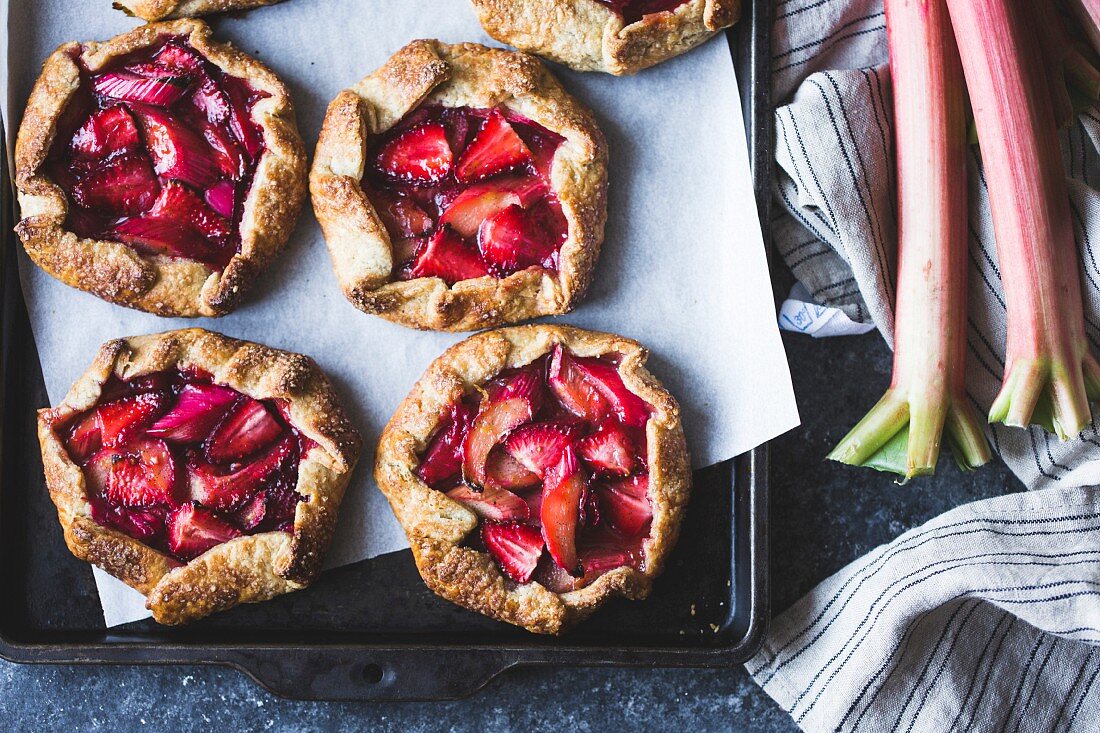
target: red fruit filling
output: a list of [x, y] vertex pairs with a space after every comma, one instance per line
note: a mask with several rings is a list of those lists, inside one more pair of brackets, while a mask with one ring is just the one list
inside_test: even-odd
[[503, 373], [477, 391], [452, 404], [423, 451], [416, 473], [420, 479], [478, 514], [481, 531], [470, 539], [472, 545], [489, 552], [507, 576], [519, 584], [535, 581], [558, 593], [581, 588], [606, 572], [621, 566], [644, 567], [643, 546], [649, 535], [652, 518], [646, 448], [645, 425], [651, 414], [651, 407], [624, 385], [613, 356], [579, 357], [560, 347], [524, 368]]
[[243, 205], [264, 149], [262, 130], [251, 117], [252, 106], [267, 94], [252, 89], [245, 80], [225, 74], [179, 38], [166, 38], [159, 45], [132, 53], [94, 74], [81, 65], [81, 84], [61, 116], [46, 171], [67, 193], [71, 204], [66, 226], [80, 236], [123, 242], [146, 254], [192, 259], [221, 270], [239, 249]]
[[640, 20], [646, 15], [673, 10], [689, 0], [599, 0], [609, 7], [622, 17], [625, 23], [629, 25]]
[[387, 229], [394, 247], [395, 278], [439, 277], [449, 284], [490, 275], [499, 279], [532, 266], [557, 271], [559, 250], [566, 238], [568, 226], [550, 182], [550, 170], [555, 152], [564, 138], [506, 109], [450, 108], [434, 105], [418, 108], [371, 144], [362, 185]]
[[210, 375], [196, 371], [164, 371], [125, 381], [112, 377], [104, 386], [99, 404], [56, 425], [71, 459], [83, 469], [93, 519], [185, 562], [234, 537], [269, 531], [291, 531], [298, 502], [305, 499], [295, 491], [299, 464], [313, 443], [290, 424], [283, 406], [273, 401], [256, 400], [226, 386], [213, 383]]

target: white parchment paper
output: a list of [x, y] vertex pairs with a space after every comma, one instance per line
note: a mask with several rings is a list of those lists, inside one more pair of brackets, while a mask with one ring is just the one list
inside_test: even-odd
[[[594, 286], [580, 308], [559, 321], [633, 336], [652, 349], [650, 368], [680, 400], [694, 465], [703, 466], [737, 455], [799, 424], [788, 369], [778, 333], [763, 244], [754, 201], [736, 78], [724, 36], [681, 58], [628, 79], [554, 69], [569, 90], [594, 110], [610, 143], [610, 216]], [[43, 273], [20, 251], [20, 274], [50, 400], [56, 404], [87, 367], [98, 345], [110, 338], [196, 325], [310, 355], [326, 370], [364, 436], [367, 448], [347, 494], [328, 566], [336, 566], [404, 548], [407, 541], [371, 477], [374, 445], [389, 416], [428, 364], [460, 336], [416, 332], [357, 311], [341, 295], [317, 224], [307, 206], [291, 242], [237, 312], [220, 319], [165, 319], [119, 307], [67, 287]], [[374, 69], [409, 40], [426, 37], [489, 43], [466, 0], [292, 0], [238, 16], [211, 19], [217, 35], [264, 61], [290, 86], [306, 148], [313, 149], [328, 102], [340, 91]], [[11, 141], [42, 61], [60, 42], [105, 39], [136, 25], [104, 0], [0, 0], [9, 4], [5, 123]], [[141, 595], [97, 570], [96, 577], [108, 626], [147, 616]]]

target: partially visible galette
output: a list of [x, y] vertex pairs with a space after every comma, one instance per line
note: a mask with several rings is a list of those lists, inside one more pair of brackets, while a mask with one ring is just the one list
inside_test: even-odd
[[362, 441], [342, 410], [326, 378], [310, 358], [198, 329], [191, 329], [109, 341], [59, 406], [39, 411], [38, 424], [46, 481], [69, 547], [75, 556], [97, 565], [146, 595], [147, 605], [159, 623], [183, 624], [241, 603], [257, 602], [307, 586], [317, 574], [331, 539], [343, 493], [359, 455]]
[[618, 336], [565, 327], [535, 325], [479, 333], [449, 349], [430, 366], [392, 418], [381, 438], [374, 475], [408, 536], [418, 570], [432, 591], [462, 606], [539, 633], [560, 633], [591, 614], [610, 597], [645, 598], [673, 546], [690, 492], [689, 462], [677, 402], [643, 366], [648, 353], [638, 343]]
[[693, 49], [738, 20], [742, 0], [471, 0], [483, 27], [494, 39], [583, 71], [602, 71], [618, 75], [633, 73]]
[[130, 15], [135, 16], [147, 21], [154, 21], [192, 17], [247, 9], [274, 4], [283, 0], [115, 0], [114, 7]]
[[539, 61], [527, 55], [470, 44], [450, 45], [423, 39], [401, 49], [383, 67], [338, 95], [328, 108], [309, 181], [315, 212], [324, 232], [339, 282], [349, 300], [362, 310], [412, 327], [440, 330], [470, 330], [570, 311], [587, 290], [602, 242], [606, 211], [606, 156], [604, 139], [591, 114], [567, 94]]
[[259, 272], [278, 254], [293, 228], [306, 192], [306, 160], [287, 89], [270, 70], [244, 53], [212, 39], [210, 29], [199, 20], [147, 24], [102, 43], [65, 43], [48, 58], [28, 104], [16, 144], [16, 181], [22, 218], [16, 229], [29, 256], [48, 273], [67, 284], [113, 302], [164, 316], [219, 316], [232, 309]]

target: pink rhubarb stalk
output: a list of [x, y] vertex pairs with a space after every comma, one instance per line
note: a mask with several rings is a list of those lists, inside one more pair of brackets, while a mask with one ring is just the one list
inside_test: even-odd
[[1017, 427], [1037, 422], [1064, 439], [1077, 435], [1091, 419], [1089, 399], [1100, 396], [1100, 363], [1089, 353], [1084, 328], [1080, 278], [1067, 188], [1055, 120], [1039, 48], [1023, 4], [1012, 0], [947, 0], [967, 82], [989, 188], [1000, 270], [1006, 296], [1008, 325], [1006, 369], [1001, 390], [990, 410], [989, 420]]
[[899, 253], [893, 381], [883, 397], [828, 457], [851, 465], [866, 465], [903, 474], [906, 478], [935, 472], [945, 426], [958, 463], [967, 469], [982, 465], [991, 457], [979, 418], [969, 403], [965, 391], [967, 252], [967, 119], [962, 69], [943, 0], [886, 0], [885, 5], [894, 100], [899, 211]]

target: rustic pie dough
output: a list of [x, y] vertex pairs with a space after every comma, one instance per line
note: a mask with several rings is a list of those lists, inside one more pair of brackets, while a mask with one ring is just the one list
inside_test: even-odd
[[[29, 256], [43, 270], [68, 285], [94, 294], [105, 300], [163, 316], [219, 316], [231, 311], [262, 269], [279, 253], [292, 231], [306, 193], [306, 159], [288, 90], [268, 68], [230, 45], [213, 41], [208, 25], [195, 19], [146, 24], [105, 42], [65, 43], [47, 59], [33, 90], [17, 138], [15, 155], [18, 196], [22, 219], [15, 228]], [[231, 76], [246, 79], [252, 87], [269, 95], [252, 106], [253, 119], [262, 129], [265, 146], [244, 205], [240, 248], [221, 272], [194, 260], [157, 255], [144, 255], [122, 242], [82, 238], [64, 228], [69, 205], [66, 193], [47, 176], [44, 169], [59, 119], [81, 81], [77, 57], [94, 73], [115, 59], [163, 41], [165, 36], [184, 37], [196, 51]]]
[[[408, 537], [418, 570], [431, 590], [454, 603], [537, 633], [560, 634], [589, 616], [611, 597], [646, 598], [676, 540], [691, 490], [690, 463], [677, 402], [644, 367], [649, 352], [638, 343], [624, 337], [569, 327], [531, 325], [487, 331], [470, 337], [445, 351], [426, 371], [392, 417], [381, 438], [374, 475]], [[606, 573], [584, 588], [558, 595], [534, 581], [520, 585], [505, 577], [489, 554], [460, 545], [479, 524], [475, 512], [422, 482], [415, 473], [420, 457], [450, 404], [507, 369], [525, 366], [552, 350], [559, 343], [577, 356], [596, 357], [613, 353], [623, 355], [618, 369], [626, 387], [649, 403], [654, 411], [646, 426], [649, 475], [649, 497], [653, 510], [650, 538], [644, 543], [645, 571], [623, 566]]]
[[114, 8], [147, 21], [153, 21], [184, 18], [231, 11], [248, 9], [277, 3], [282, 0], [115, 0]]
[[[147, 606], [161, 624], [183, 624], [242, 603], [258, 602], [308, 586], [319, 570], [334, 529], [341, 499], [361, 450], [361, 438], [344, 413], [326, 377], [310, 358], [196, 328], [111, 340], [102, 346], [90, 368], [80, 377], [60, 405], [38, 412], [38, 428], [46, 482], [69, 548], [76, 557], [95, 564], [147, 596]], [[116, 530], [101, 525], [92, 519], [84, 473], [70, 458], [54, 425], [97, 404], [103, 385], [112, 375], [124, 381], [144, 374], [177, 368], [197, 368], [213, 374], [214, 380], [258, 400], [283, 399], [294, 427], [316, 443], [301, 460], [296, 491], [309, 499], [298, 503], [292, 532], [276, 531], [239, 537], [219, 545], [184, 564]]]
[[[310, 187], [315, 213], [322, 227], [338, 280], [347, 298], [359, 309], [417, 329], [467, 331], [570, 311], [587, 291], [602, 242], [606, 213], [606, 143], [591, 113], [570, 97], [537, 59], [527, 55], [469, 43], [450, 45], [434, 40], [416, 40], [398, 51], [381, 68], [338, 95], [328, 107], [310, 175]], [[561, 247], [557, 274], [534, 266], [500, 279], [488, 276], [448, 284], [438, 277], [394, 280], [391, 238], [361, 186], [370, 137], [385, 132], [421, 103], [488, 108], [502, 105], [565, 138], [555, 154], [550, 183], [560, 202], [568, 227], [568, 237]]]
[[732, 26], [740, 16], [741, 0], [690, 0], [672, 10], [648, 15], [628, 25], [621, 16], [597, 0], [471, 0], [482, 26], [494, 39], [583, 71], [601, 71], [618, 75], [634, 73], [693, 49], [723, 29]]

